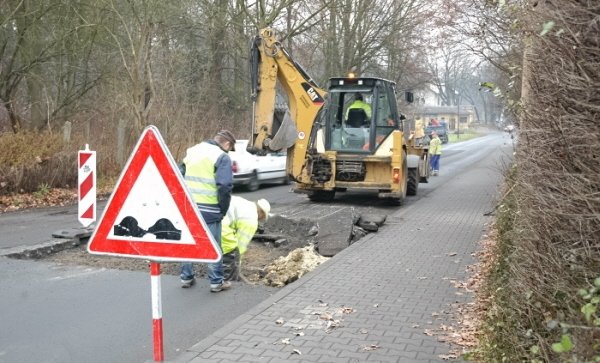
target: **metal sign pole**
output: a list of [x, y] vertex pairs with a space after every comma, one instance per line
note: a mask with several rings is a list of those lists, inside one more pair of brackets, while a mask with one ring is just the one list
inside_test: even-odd
[[160, 266], [158, 262], [150, 262], [151, 282], [152, 307], [153, 329], [153, 342], [154, 362], [161, 362], [164, 360], [163, 341], [162, 313], [161, 298]]

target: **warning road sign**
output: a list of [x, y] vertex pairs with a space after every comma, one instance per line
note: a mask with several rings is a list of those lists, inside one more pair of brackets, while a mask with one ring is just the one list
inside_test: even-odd
[[143, 132], [124, 169], [110, 198], [103, 214], [88, 244], [88, 251], [93, 254], [124, 256], [161, 261], [215, 262], [220, 259], [220, 250], [203, 220], [185, 185], [184, 181], [156, 126], [149, 126]]

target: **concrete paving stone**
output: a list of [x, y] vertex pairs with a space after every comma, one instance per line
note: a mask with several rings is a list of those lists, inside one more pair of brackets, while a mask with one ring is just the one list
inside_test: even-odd
[[387, 330], [383, 332], [383, 335], [387, 337], [391, 337], [396, 338], [396, 337], [405, 338], [409, 338], [413, 336], [414, 330], [414, 328], [410, 328], [410, 330], [407, 329], [406, 331], [400, 330]]
[[240, 354], [244, 356], [260, 356], [264, 353], [266, 349], [263, 347], [251, 348], [240, 346], [238, 346], [235, 350], [234, 348], [233, 354]]
[[197, 356], [198, 358], [198, 354], [197, 352], [189, 351], [183, 351], [182, 353], [175, 357], [173, 357], [166, 362], [171, 363], [187, 363], [192, 362]]
[[[400, 338], [398, 337], [394, 339], [395, 344], [406, 344], [406, 351], [416, 351], [429, 350], [430, 347], [438, 347], [442, 344], [436, 340], [438, 338], [428, 336], [422, 333], [421, 336], [416, 336], [412, 338]], [[431, 344], [424, 344], [424, 342], [428, 342]]]
[[220, 363], [224, 362], [220, 359], [210, 359], [198, 357], [199, 358], [194, 358], [194, 359], [189, 362], [191, 363]]
[[446, 343], [445, 343], [434, 347], [434, 353], [436, 356], [439, 355], [443, 355], [448, 354], [448, 353], [450, 350], [450, 345]]
[[[373, 362], [394, 362], [394, 363], [398, 362], [400, 357], [396, 356], [392, 354], [387, 350], [381, 348], [374, 351], [371, 351], [368, 355], [366, 361]], [[405, 358], [413, 358], [411, 357], [402, 357]]]
[[292, 341], [296, 344], [300, 344], [304, 346], [319, 346], [324, 348], [328, 348], [332, 343], [327, 340], [322, 336], [316, 336], [304, 335], [306, 336], [298, 337], [293, 337], [296, 338]]
[[360, 362], [359, 360], [344, 358], [336, 357], [332, 357], [326, 356], [328, 357], [322, 357], [320, 361], [318, 362], [323, 363], [343, 363], [356, 362]]
[[238, 362], [270, 362], [272, 361], [271, 358], [264, 357], [258, 356], [244, 356], [238, 360], [240, 361]]
[[328, 348], [336, 352], [337, 356], [341, 356], [338, 353], [347, 351], [350, 352], [361, 353], [362, 346], [355, 343], [350, 342], [347, 344], [334, 343]]
[[328, 334], [326, 338], [327, 343], [330, 344], [330, 347], [336, 344], [345, 345], [349, 344], [351, 340], [351, 339], [347, 337], [333, 336], [330, 334]]
[[[428, 346], [421, 344], [419, 345], [420, 340], [418, 339], [410, 339], [411, 343], [406, 343], [405, 346], [406, 344], [404, 351], [411, 352], [423, 352], [431, 354], [435, 354], [435, 347], [433, 346]], [[436, 347], [440, 346], [440, 342], [436, 342]]]
[[207, 351], [221, 352], [226, 353], [231, 353], [236, 347], [232, 345], [231, 346], [232, 340], [228, 339], [219, 341], [216, 345], [211, 346]]
[[208, 359], [213, 357], [218, 351], [216, 350], [209, 350], [202, 352], [199, 356], [204, 359]]
[[310, 347], [302, 346], [301, 350], [303, 354], [310, 355], [318, 355], [322, 357], [337, 357], [337, 352], [333, 351], [333, 350], [318, 346]]
[[350, 349], [347, 349], [347, 347], [340, 347], [343, 348], [338, 351], [338, 357], [341, 358], [349, 359], [349, 361], [356, 360], [360, 362], [364, 362], [366, 357], [366, 356], [365, 352], [358, 349], [354, 351]]
[[235, 362], [239, 360], [242, 356], [242, 354], [234, 354], [222, 352], [217, 352], [216, 354], [211, 357], [211, 359], [218, 359], [229, 362]]
[[268, 350], [264, 352], [261, 356], [267, 358], [273, 358], [273, 361], [280, 361], [284, 362], [290, 360], [294, 360], [294, 358], [296, 358], [292, 352], [294, 348], [292, 348], [282, 351], [272, 351]]
[[231, 333], [228, 334], [226, 340], [221, 340], [221, 343], [223, 343], [223, 341], [230, 341], [228, 340], [235, 341], [244, 341], [248, 339], [250, 335], [246, 334], [239, 334], [237, 329], [235, 332]]
[[[236, 340], [236, 343], [237, 349], [241, 347], [249, 349], [259, 349], [267, 347], [272, 342], [266, 340], [262, 341], [256, 341], [248, 339], [249, 340], [244, 341], [240, 340]], [[237, 351], [233, 351], [234, 353]]]
[[268, 337], [272, 337], [272, 334], [275, 332], [270, 329], [265, 329], [261, 330], [255, 329], [248, 329], [247, 333], [245, 335], [254, 337], [258, 336], [267, 338]]
[[[444, 360], [437, 354], [426, 352], [418, 352], [417, 355], [416, 359], [422, 362], [440, 362]], [[444, 353], [441, 354], [448, 354], [449, 351], [450, 353], [450, 349], [449, 349]]]
[[367, 334], [366, 340], [369, 341], [374, 341], [379, 343], [380, 344], [394, 344], [396, 338], [392, 337], [375, 334]]

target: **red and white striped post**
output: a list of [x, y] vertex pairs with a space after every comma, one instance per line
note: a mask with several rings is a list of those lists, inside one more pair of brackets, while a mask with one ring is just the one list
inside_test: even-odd
[[153, 329], [154, 362], [161, 362], [164, 360], [163, 343], [162, 311], [161, 300], [160, 264], [157, 262], [150, 262], [151, 282], [152, 307]]
[[85, 228], [96, 220], [96, 152], [89, 150], [89, 145], [85, 144], [85, 150], [79, 150], [78, 155], [78, 220]]

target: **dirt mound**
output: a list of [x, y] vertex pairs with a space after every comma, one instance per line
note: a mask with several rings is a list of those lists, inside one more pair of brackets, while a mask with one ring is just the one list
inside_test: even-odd
[[280, 257], [271, 264], [265, 268], [266, 274], [263, 280], [266, 284], [277, 287], [283, 286], [297, 280], [305, 274], [311, 271], [319, 265], [329, 259], [316, 253], [313, 244], [305, 247], [294, 250], [285, 257]]
[[317, 226], [314, 221], [307, 219], [302, 219], [294, 220], [283, 216], [275, 215], [268, 219], [265, 223], [260, 225], [258, 231], [243, 258], [241, 266], [242, 275], [251, 282], [263, 282], [269, 284], [266, 278], [267, 273], [267, 267], [279, 259], [287, 257], [291, 252], [312, 245], [314, 237], [317, 233]]

